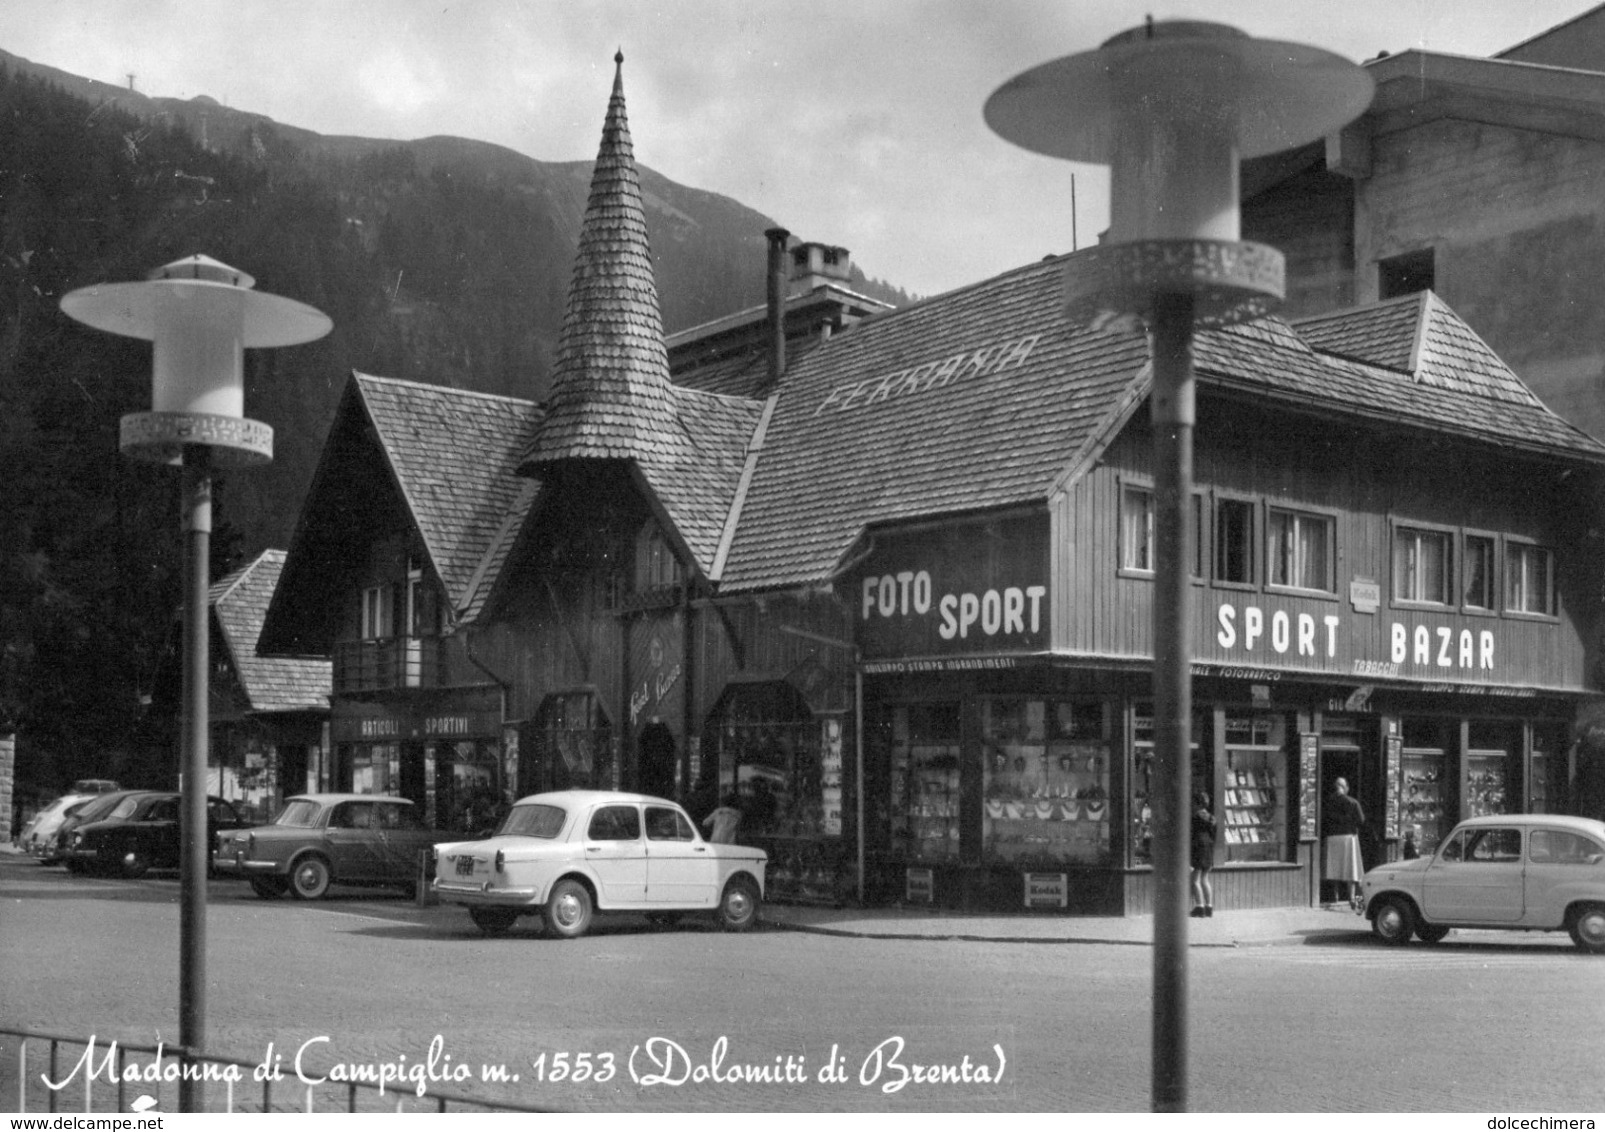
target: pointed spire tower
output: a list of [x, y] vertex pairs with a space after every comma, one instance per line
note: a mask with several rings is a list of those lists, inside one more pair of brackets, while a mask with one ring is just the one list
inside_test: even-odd
[[677, 419], [675, 393], [671, 385], [643, 204], [626, 115], [620, 51], [615, 57], [615, 78], [579, 241], [545, 421], [519, 467], [523, 474], [537, 474], [543, 465], [567, 459], [613, 459], [671, 463], [687, 453], [689, 442]]

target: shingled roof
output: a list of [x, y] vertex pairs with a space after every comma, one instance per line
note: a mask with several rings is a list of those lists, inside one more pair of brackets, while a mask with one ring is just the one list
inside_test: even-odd
[[[868, 321], [825, 342], [786, 374], [719, 579], [725, 593], [817, 583], [838, 571], [863, 533], [876, 525], [1024, 504], [1044, 504], [1053, 492], [1089, 466], [1148, 393], [1151, 381], [1146, 338], [1070, 327], [1061, 316], [1060, 259], [1042, 262]], [[1288, 408], [1446, 434], [1539, 455], [1605, 463], [1605, 447], [1546, 409], [1443, 302], [1431, 296], [1323, 317], [1309, 336], [1333, 352], [1320, 352], [1284, 322], [1272, 319], [1197, 335], [1195, 357], [1201, 390], [1244, 391]]]
[[332, 681], [332, 665], [327, 659], [266, 657], [258, 655], [257, 646], [266, 613], [278, 583], [286, 556], [283, 550], [270, 549], [210, 587], [208, 600], [251, 712], [270, 712], [328, 710]]
[[531, 507], [536, 494], [514, 470], [541, 416], [537, 405], [527, 400], [355, 373], [354, 382], [433, 567], [455, 610], [468, 605], [484, 572], [482, 564], [504, 530], [519, 523]]
[[1299, 335], [1317, 351], [1406, 373], [1421, 383], [1483, 397], [1531, 405], [1540, 402], [1498, 356], [1439, 296], [1429, 290], [1398, 297], [1368, 307], [1303, 318], [1294, 324]]
[[620, 54], [584, 217], [553, 374], [546, 421], [524, 458], [528, 466], [569, 458], [629, 459], [655, 456], [672, 458], [685, 455], [690, 441], [680, 423], [672, 394], [659, 305], [639, 183], [627, 121]]
[[1148, 358], [1143, 337], [1067, 332], [1060, 310], [1058, 271], [1035, 264], [920, 304], [878, 316], [829, 339], [787, 371], [720, 580], [722, 590], [735, 591], [818, 582], [829, 577], [867, 525], [1044, 500], [1055, 478], [1110, 424]]
[[615, 56], [616, 72], [575, 261], [545, 420], [523, 455], [519, 471], [532, 476], [558, 461], [594, 459], [632, 461], [673, 525], [674, 532], [703, 574], [710, 569], [741, 471], [745, 447], [762, 407], [747, 399], [679, 387], [671, 383], [642, 199], [626, 115], [620, 54]]

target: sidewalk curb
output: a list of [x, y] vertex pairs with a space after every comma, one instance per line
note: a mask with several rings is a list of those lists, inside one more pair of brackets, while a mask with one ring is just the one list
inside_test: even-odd
[[[1030, 936], [984, 935], [965, 933], [921, 933], [866, 931], [766, 919], [765, 925], [777, 930], [837, 937], [878, 940], [948, 942], [971, 942], [1046, 945], [1067, 945], [1090, 944], [1111, 946], [1152, 947], [1152, 940], [1085, 936], [1060, 936], [1052, 937]], [[1189, 940], [1188, 948], [1236, 949], [1246, 947], [1275, 945], [1301, 942], [1306, 937], [1293, 935], [1223, 941]]]

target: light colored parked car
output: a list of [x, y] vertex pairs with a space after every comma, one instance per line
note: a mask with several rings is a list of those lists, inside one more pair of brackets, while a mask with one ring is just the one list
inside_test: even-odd
[[600, 791], [562, 791], [521, 798], [490, 839], [439, 845], [434, 888], [443, 901], [466, 905], [473, 920], [488, 935], [507, 931], [519, 915], [541, 913], [547, 931], [561, 939], [584, 935], [597, 912], [641, 912], [666, 923], [687, 912], [710, 912], [726, 930], [742, 931], [756, 923], [764, 890], [766, 854], [759, 849], [704, 841], [684, 811], [670, 800], [636, 794]]
[[57, 831], [72, 808], [95, 797], [94, 793], [79, 792], [65, 794], [49, 803], [31, 818], [15, 839], [15, 845], [24, 852], [40, 858], [49, 864], [54, 857], [54, 843]]
[[273, 822], [220, 834], [214, 866], [219, 874], [245, 876], [258, 896], [268, 900], [290, 892], [299, 899], [323, 898], [332, 884], [398, 887], [410, 894], [416, 886], [419, 857], [445, 836], [425, 825], [415, 805], [406, 798], [353, 794], [312, 794], [289, 797]]
[[1534, 931], [1567, 930], [1578, 947], [1591, 953], [1605, 953], [1605, 822], [1561, 815], [1490, 815], [1463, 821], [1430, 856], [1387, 864], [1368, 871], [1362, 881], [1363, 909], [1379, 939], [1391, 944], [1403, 944], [1413, 933], [1428, 944], [1439, 941], [1453, 928], [1500, 928]]

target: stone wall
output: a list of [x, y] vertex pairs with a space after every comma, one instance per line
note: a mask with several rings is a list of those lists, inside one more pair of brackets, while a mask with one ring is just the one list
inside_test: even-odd
[[11, 733], [0, 733], [0, 843], [8, 843], [17, 831], [13, 825], [15, 770], [15, 735]]

